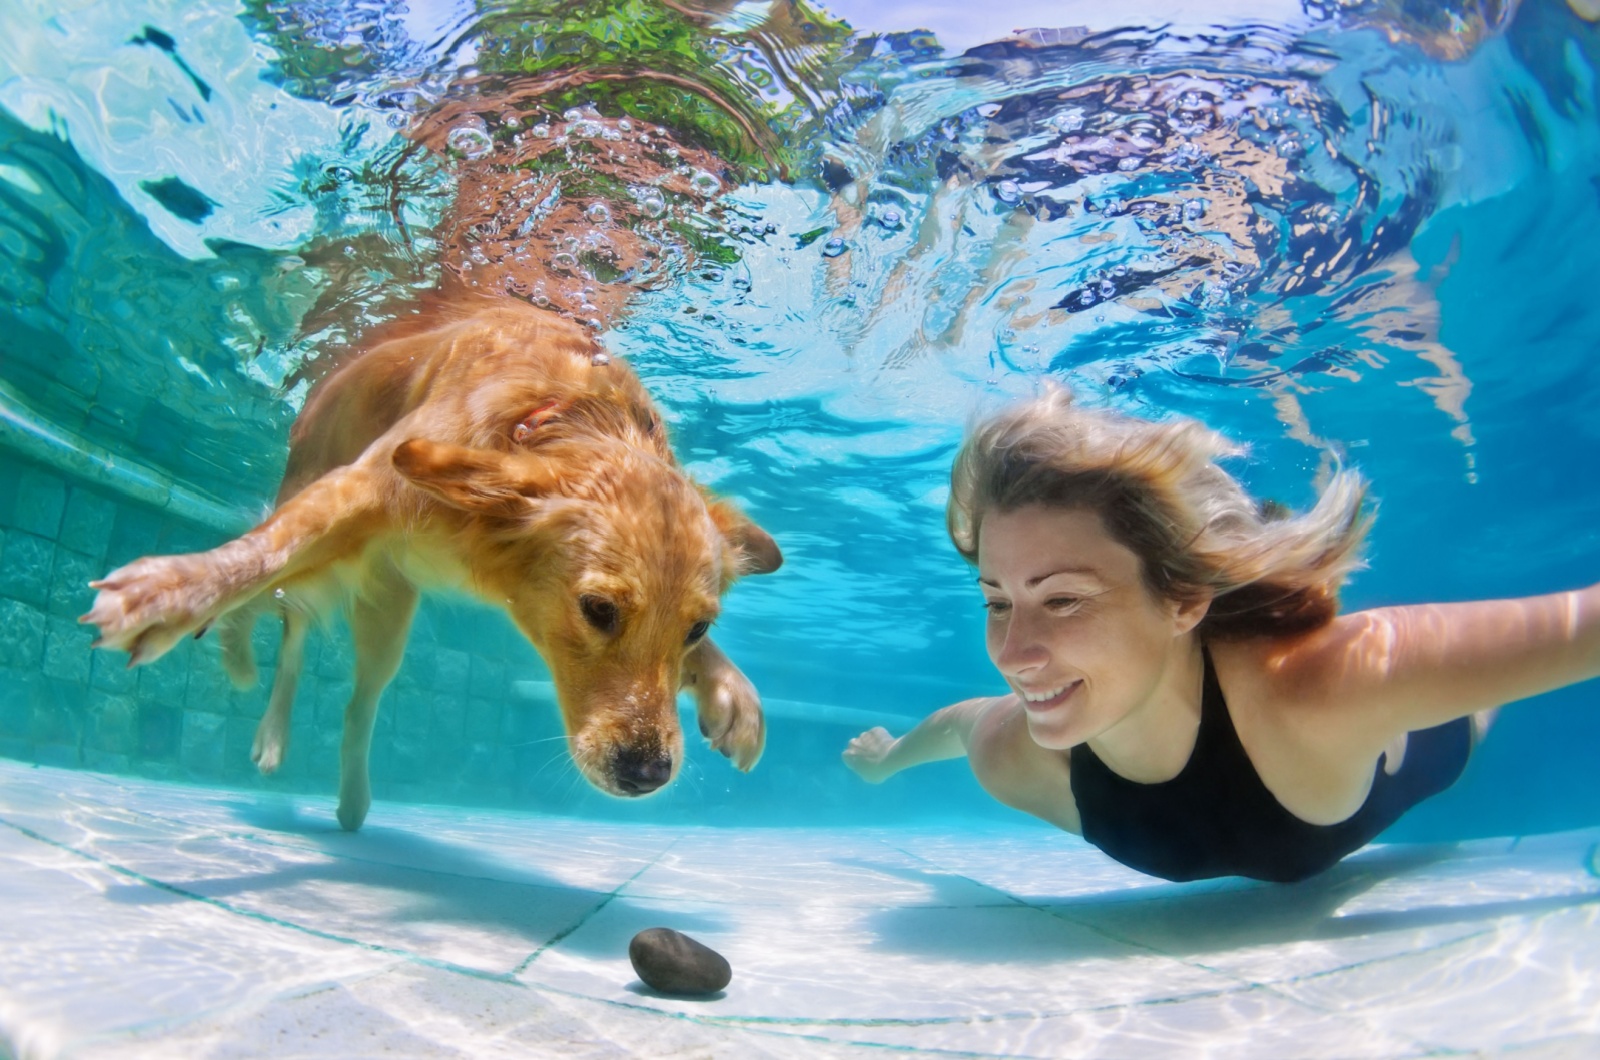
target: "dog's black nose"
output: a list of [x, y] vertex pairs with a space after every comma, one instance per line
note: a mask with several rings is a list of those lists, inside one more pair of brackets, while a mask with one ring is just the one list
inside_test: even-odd
[[645, 795], [658, 789], [668, 782], [672, 774], [672, 761], [670, 757], [656, 752], [643, 752], [622, 748], [616, 752], [613, 761], [613, 776], [618, 787], [626, 794], [632, 796]]

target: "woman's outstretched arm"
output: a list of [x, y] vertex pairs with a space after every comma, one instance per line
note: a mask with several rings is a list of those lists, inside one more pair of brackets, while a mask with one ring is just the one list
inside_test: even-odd
[[901, 737], [895, 738], [883, 727], [873, 728], [852, 739], [842, 755], [844, 763], [869, 783], [879, 783], [905, 769], [925, 763], [961, 757], [967, 753], [974, 725], [994, 699], [985, 697], [964, 701], [935, 711]]
[[1400, 733], [1420, 729], [1600, 676], [1600, 585], [1581, 590], [1518, 599], [1382, 608], [1343, 616], [1326, 629], [1267, 653], [1265, 671], [1279, 674], [1278, 692], [1295, 698], [1303, 715], [1321, 715], [1329, 736], [1343, 729], [1349, 738], [1380, 744]]

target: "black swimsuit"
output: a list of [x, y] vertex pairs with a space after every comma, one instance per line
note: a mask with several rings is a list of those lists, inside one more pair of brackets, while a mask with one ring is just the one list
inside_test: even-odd
[[1377, 767], [1368, 799], [1351, 818], [1328, 827], [1310, 824], [1294, 816], [1266, 789], [1240, 742], [1207, 653], [1200, 724], [1194, 749], [1184, 769], [1170, 781], [1140, 784], [1115, 775], [1084, 743], [1070, 749], [1070, 781], [1085, 839], [1116, 860], [1142, 872], [1176, 882], [1235, 875], [1276, 882], [1295, 882], [1323, 871], [1373, 839], [1419, 801], [1447, 789], [1462, 773], [1473, 743], [1470, 717], [1410, 733], [1400, 770], [1394, 776]]

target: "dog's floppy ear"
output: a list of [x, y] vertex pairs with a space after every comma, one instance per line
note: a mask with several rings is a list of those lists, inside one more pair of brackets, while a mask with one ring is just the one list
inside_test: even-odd
[[554, 487], [559, 476], [552, 462], [529, 454], [504, 454], [490, 450], [476, 449], [418, 439], [410, 439], [396, 447], [392, 456], [393, 465], [410, 483], [454, 507], [483, 514], [511, 515], [523, 509], [529, 499], [545, 493]]
[[741, 555], [739, 575], [766, 574], [775, 571], [782, 565], [783, 559], [780, 549], [772, 537], [729, 503], [717, 500], [709, 505], [711, 517], [721, 533], [732, 543]]

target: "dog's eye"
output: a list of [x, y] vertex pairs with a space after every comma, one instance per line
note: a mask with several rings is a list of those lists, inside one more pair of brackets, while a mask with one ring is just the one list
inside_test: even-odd
[[704, 638], [709, 628], [711, 622], [703, 620], [695, 623], [690, 629], [685, 639], [685, 645], [694, 645]]
[[619, 623], [619, 613], [615, 604], [600, 597], [586, 595], [581, 597], [579, 603], [585, 620], [596, 630], [606, 633], [615, 633]]

